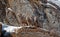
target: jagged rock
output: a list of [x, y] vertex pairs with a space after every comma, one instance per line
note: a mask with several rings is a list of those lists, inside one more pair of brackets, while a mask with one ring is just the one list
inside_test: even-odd
[[[11, 0], [13, 1], [8, 0], [9, 7], [6, 8], [10, 8], [6, 13], [7, 17], [6, 15], [7, 18], [6, 19], [10, 25], [21, 26], [30, 25], [34, 25], [39, 27], [43, 27], [44, 17], [45, 13], [43, 11], [43, 6], [38, 6], [42, 4], [41, 3], [43, 3], [41, 1], [37, 0], [33, 1], [35, 0], [30, 1], [32, 0], [21, 0], [15, 1], [17, 0]], [[40, 4], [39, 2], [40, 2], [41, 2]], [[35, 5], [35, 3], [36, 3], [36, 4]], [[40, 10], [40, 8], [41, 8], [41, 9]], [[40, 15], [41, 15], [41, 16], [40, 17]]]
[[[38, 28], [48, 29], [47, 30], [53, 31], [51, 32], [51, 35], [53, 32], [55, 33], [54, 31], [57, 31], [57, 32], [60, 31], [60, 8], [59, 5], [57, 5], [56, 3], [50, 1], [47, 1], [47, 0], [0, 0], [0, 4], [1, 6], [0, 6], [0, 14], [1, 16], [0, 16], [0, 21], [9, 25], [12, 25], [12, 26], [34, 26]], [[33, 32], [35, 31], [33, 31], [35, 29], [31, 30], [32, 31], [32, 34], [34, 34]], [[54, 35], [52, 35], [52, 37], [55, 37], [55, 34]], [[29, 32], [29, 29], [27, 29], [27, 32]], [[45, 34], [44, 33], [42, 37], [44, 37]], [[21, 31], [26, 32], [26, 30], [24, 31], [24, 30]], [[26, 35], [28, 35], [29, 34], [30, 35], [30, 33], [27, 34]], [[22, 35], [21, 36], [23, 36], [24, 37], [25, 36], [25, 33], [24, 36]], [[49, 35], [51, 37], [50, 34], [46, 34]], [[34, 35], [31, 36], [35, 37]], [[14, 33], [12, 35], [15, 35]], [[56, 37], [59, 37], [59, 36], [56, 36]], [[37, 36], [36, 37], [38, 37], [39, 35]], [[28, 36], [26, 36], [26, 37], [28, 37]], [[40, 29], [38, 30], [39, 31]], [[37, 33], [36, 33], [35, 36]], [[3, 13], [4, 12], [4, 13]], [[36, 29], [35, 30], [36, 30]], [[20, 31], [20, 30], [19, 31]], [[45, 32], [45, 31], [44, 32]], [[42, 32], [43, 33], [43, 32]], [[39, 34], [39, 33], [38, 33]], [[58, 34], [58, 33], [57, 33]], [[20, 36], [20, 35], [19, 35]], [[46, 37], [46, 36], [45, 37]]]

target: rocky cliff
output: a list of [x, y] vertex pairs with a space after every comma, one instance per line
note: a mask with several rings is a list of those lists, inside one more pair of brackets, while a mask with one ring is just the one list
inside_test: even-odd
[[[53, 0], [53, 1], [52, 0], [0, 0], [0, 4], [1, 6], [0, 6], [0, 22], [3, 22], [3, 23], [11, 26], [18, 26], [19, 28], [20, 26], [34, 26], [38, 28], [43, 28], [43, 29], [52, 30], [54, 31], [60, 32], [60, 3], [59, 3], [60, 1], [59, 0]], [[53, 2], [54, 1], [54, 2]]]

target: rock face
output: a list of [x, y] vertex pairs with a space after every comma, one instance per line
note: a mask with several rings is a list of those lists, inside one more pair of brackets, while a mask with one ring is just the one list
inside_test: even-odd
[[[33, 0], [18, 0], [17, 2], [16, 0], [11, 0], [12, 1], [8, 0], [9, 7], [6, 8], [11, 9], [11, 10], [7, 10], [6, 14], [7, 20], [9, 22], [10, 25], [15, 25], [15, 26], [27, 26], [27, 25], [34, 25], [39, 27], [43, 27], [43, 22], [44, 22], [44, 15], [46, 14], [44, 13], [42, 8], [43, 8], [43, 6], [39, 6], [40, 4], [39, 2], [41, 2], [41, 1], [38, 1], [36, 0], [36, 1]], [[34, 2], [36, 2], [34, 3]], [[35, 4], [35, 3], [37, 3]], [[38, 4], [39, 3], [39, 4]], [[38, 6], [39, 6], [39, 7]], [[42, 7], [42, 8], [41, 8]], [[41, 9], [40, 8], [41, 8]], [[41, 16], [40, 15], [41, 15]]]
[[[49, 0], [47, 1], [47, 0], [0, 0], [0, 4], [1, 6], [0, 6], [0, 21], [6, 24], [7, 24], [12, 26], [34, 26], [38, 28], [43, 28], [43, 29], [46, 29], [52, 31], [53, 33], [54, 31], [60, 32], [60, 6], [59, 5], [60, 3], [58, 3], [58, 5], [57, 5], [57, 2], [55, 1], [53, 2]], [[36, 37], [40, 37], [40, 35], [39, 34], [41, 34], [42, 35], [43, 34], [43, 36], [42, 37], [44, 37], [45, 34], [43, 34], [43, 31], [42, 34], [40, 32], [35, 34], [33, 33], [32, 32], [35, 32], [33, 30], [31, 30], [32, 31], [31, 34], [29, 33], [29, 29], [27, 29], [27, 30], [25, 29], [27, 31], [26, 33], [21, 33], [21, 34], [24, 34], [24, 35], [21, 35], [22, 37], [24, 37], [25, 35], [28, 35], [26, 37], [29, 37], [30, 35], [32, 36], [35, 37], [34, 35], [38, 34]], [[49, 33], [49, 37], [51, 37]], [[26, 32], [23, 30], [23, 32]], [[34, 34], [34, 35], [31, 35], [31, 34]], [[55, 36], [52, 36], [52, 37], [55, 37]], [[14, 33], [12, 35], [14, 35]], [[56, 37], [58, 37], [57, 35]], [[26, 34], [26, 33], [28, 33]], [[47, 34], [48, 35], [48, 33]], [[56, 2], [56, 3], [55, 2]], [[36, 29], [35, 30], [36, 30]], [[20, 30], [19, 30], [20, 31]], [[38, 32], [38, 31], [37, 31]], [[45, 36], [46, 37], [46, 36]]]
[[[56, 7], [59, 5], [57, 5], [52, 2], [48, 1], [48, 4], [47, 1], [42, 0], [44, 1], [40, 0], [17, 0], [19, 1], [15, 0], [10, 0], [12, 1], [8, 0], [7, 3], [8, 4], [7, 7], [8, 9], [6, 11], [6, 20], [8, 20], [4, 22], [8, 22], [8, 24], [15, 26], [23, 26], [32, 25], [38, 27], [45, 28], [51, 30], [52, 29], [56, 29], [57, 30], [58, 29], [59, 31], [59, 25], [58, 18], [56, 17], [60, 16], [57, 14], [60, 13], [59, 9]], [[47, 9], [47, 10], [46, 11], [46, 9]], [[47, 11], [48, 10], [50, 11]], [[59, 13], [56, 13], [57, 12]]]

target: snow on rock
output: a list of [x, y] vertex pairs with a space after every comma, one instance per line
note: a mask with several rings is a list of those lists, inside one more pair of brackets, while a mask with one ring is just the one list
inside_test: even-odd
[[46, 4], [49, 5], [56, 9], [57, 9], [55, 6], [49, 3]]
[[60, 0], [47, 0], [54, 3], [60, 7]]
[[14, 31], [22, 28], [25, 27], [35, 27], [33, 26], [21, 26], [19, 27], [7, 25], [2, 23], [2, 30], [5, 30], [7, 32], [16, 32]]
[[15, 32], [16, 29], [18, 29], [22, 28], [22, 26], [20, 27], [11, 26], [4, 24], [2, 24], [2, 30], [6, 30], [6, 32]]

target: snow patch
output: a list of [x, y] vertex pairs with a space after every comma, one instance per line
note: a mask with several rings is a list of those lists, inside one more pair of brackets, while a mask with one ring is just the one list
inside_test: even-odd
[[8, 10], [13, 11], [11, 8], [8, 8]]
[[54, 3], [60, 7], [60, 0], [47, 0]]
[[29, 27], [27, 28], [31, 27], [35, 27], [33, 26], [21, 26], [19, 27], [7, 25], [2, 23], [2, 30], [6, 30], [4, 31], [12, 33], [10, 32], [17, 32], [15, 31], [24, 27]]
[[20, 27], [11, 26], [4, 24], [2, 24], [2, 30], [6, 30], [6, 32], [15, 32], [15, 30], [22, 28], [22, 26]]
[[50, 6], [51, 6], [56, 9], [57, 9], [55, 6], [49, 3], [46, 4]]

